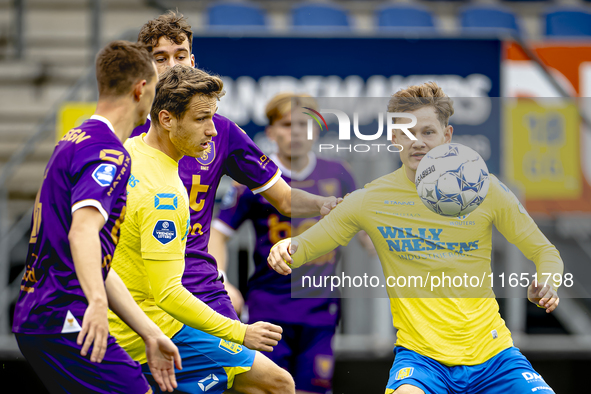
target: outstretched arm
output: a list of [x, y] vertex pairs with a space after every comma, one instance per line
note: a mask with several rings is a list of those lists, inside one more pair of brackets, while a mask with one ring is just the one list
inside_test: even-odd
[[292, 188], [281, 178], [270, 188], [260, 194], [268, 201], [282, 214], [289, 217], [311, 217], [327, 215], [342, 199], [338, 199], [335, 197], [324, 197], [312, 194], [299, 189]]
[[216, 312], [188, 291], [182, 284], [181, 280], [184, 269], [184, 260], [144, 260], [145, 266], [156, 303], [159, 307], [181, 322], [187, 325], [226, 340], [242, 344], [253, 350], [271, 351], [281, 338], [281, 327], [268, 323], [260, 322], [250, 325], [245, 325], [239, 321], [230, 319]]
[[283, 275], [291, 274], [291, 267], [295, 268], [326, 254], [339, 246], [346, 245], [361, 229], [356, 216], [363, 201], [363, 191], [358, 191], [347, 198], [325, 217], [297, 237], [283, 240], [274, 245], [269, 254], [268, 263], [274, 270]]

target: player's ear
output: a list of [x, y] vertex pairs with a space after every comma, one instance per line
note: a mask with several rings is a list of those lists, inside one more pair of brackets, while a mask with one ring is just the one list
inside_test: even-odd
[[449, 125], [445, 128], [444, 133], [445, 143], [450, 143], [452, 139], [453, 131], [453, 126]]
[[139, 102], [145, 90], [147, 82], [146, 80], [140, 80], [134, 85], [133, 92], [134, 101]]
[[173, 118], [172, 114], [169, 111], [165, 110], [161, 110], [158, 115], [160, 125], [166, 130], [170, 130], [172, 128]]
[[193, 67], [194, 69], [195, 65], [195, 58], [193, 54], [191, 54], [191, 67]]
[[269, 140], [275, 141], [275, 134], [273, 125], [267, 125], [265, 129], [265, 131], [266, 135]]
[[397, 130], [393, 130], [392, 133], [392, 141], [391, 139], [392, 144], [397, 144], [398, 142], [397, 136], [396, 134]]

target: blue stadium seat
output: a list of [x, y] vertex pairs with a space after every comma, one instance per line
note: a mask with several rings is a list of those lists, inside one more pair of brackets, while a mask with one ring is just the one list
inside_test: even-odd
[[233, 30], [231, 31], [242, 30], [265, 29], [266, 27], [264, 10], [255, 5], [244, 3], [227, 2], [229, 3], [219, 3], [211, 5], [207, 10], [208, 22], [209, 27], [215, 30]]
[[384, 31], [419, 31], [436, 32], [431, 12], [426, 8], [418, 6], [404, 4], [402, 5], [387, 5], [380, 8], [376, 11], [379, 30]]
[[546, 36], [591, 36], [591, 13], [585, 9], [569, 7], [560, 7], [547, 10], [545, 17], [546, 27], [545, 32]]
[[309, 3], [297, 6], [292, 9], [293, 26], [295, 30], [332, 31], [350, 31], [349, 19], [347, 11], [336, 5], [320, 4]]
[[462, 7], [460, 15], [462, 30], [465, 33], [496, 33], [506, 31], [520, 35], [520, 29], [516, 17], [510, 10], [503, 7], [480, 5]]

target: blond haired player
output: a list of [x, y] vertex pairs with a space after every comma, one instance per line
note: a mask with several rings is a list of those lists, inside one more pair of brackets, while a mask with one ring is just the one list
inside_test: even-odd
[[[377, 179], [349, 196], [321, 221], [300, 236], [282, 241], [271, 250], [268, 262], [279, 273], [288, 274], [292, 271], [286, 262], [295, 268], [341, 245], [346, 245], [358, 231], [365, 230], [375, 246], [386, 277], [425, 277], [432, 275], [462, 276], [478, 273], [490, 275], [492, 225], [496, 227], [509, 241], [517, 246], [536, 265], [538, 278], [563, 273], [563, 263], [556, 249], [546, 238], [512, 193], [493, 175], [488, 195], [480, 207], [469, 215], [469, 222], [461, 226], [455, 225], [456, 221], [433, 213], [424, 206], [417, 195], [414, 182], [418, 164], [431, 149], [451, 141], [454, 128], [447, 122], [453, 113], [453, 103], [435, 83], [431, 82], [397, 92], [389, 101], [388, 112], [404, 112], [416, 115], [417, 124], [409, 130], [416, 139], [412, 139], [400, 130], [395, 131], [392, 142], [404, 147], [400, 155], [403, 165], [399, 170]], [[407, 394], [476, 393], [482, 394], [503, 393], [554, 393], [512, 342], [511, 335], [499, 313], [492, 289], [485, 283], [482, 288], [438, 288], [431, 292], [429, 288], [405, 288], [388, 285], [393, 322], [398, 331], [394, 362], [385, 393]], [[533, 283], [528, 289], [528, 299], [550, 312], [558, 306], [557, 283], [539, 284]], [[387, 204], [390, 200], [407, 201], [403, 206]]]

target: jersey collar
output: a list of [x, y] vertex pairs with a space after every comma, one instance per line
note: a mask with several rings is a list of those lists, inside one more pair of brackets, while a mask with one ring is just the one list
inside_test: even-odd
[[100, 121], [106, 124], [113, 133], [115, 133], [114, 127], [112, 125], [110, 121], [106, 118], [102, 116], [94, 114], [94, 115], [91, 116], [90, 119]]
[[290, 179], [298, 181], [302, 181], [306, 179], [314, 170], [317, 163], [317, 159], [315, 154], [311, 150], [308, 155], [308, 164], [301, 171], [293, 172], [285, 167], [281, 162], [278, 157], [275, 153], [270, 156], [273, 161], [285, 176], [289, 177]]

